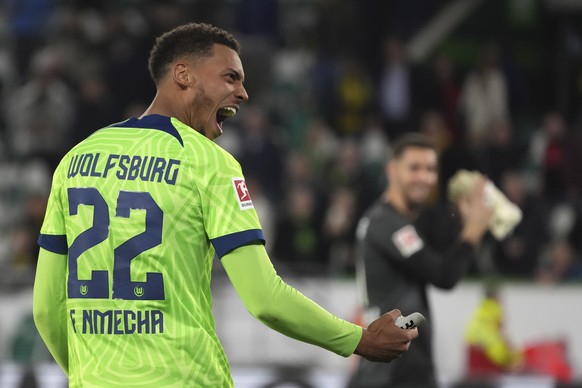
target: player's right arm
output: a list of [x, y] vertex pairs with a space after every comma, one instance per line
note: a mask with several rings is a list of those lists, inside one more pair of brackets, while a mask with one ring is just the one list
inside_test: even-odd
[[61, 194], [62, 177], [62, 166], [59, 166], [53, 176], [53, 181], [43, 224], [38, 242], [40, 246], [33, 293], [33, 317], [38, 330], [43, 340], [55, 360], [68, 376], [68, 364], [67, 319], [66, 307], [67, 297], [66, 289], [67, 279], [66, 275], [68, 259], [68, 249], [64, 216], [64, 206]]
[[[205, 229], [235, 289], [249, 312], [266, 325], [292, 338], [319, 346], [344, 356], [355, 353], [372, 360], [390, 361], [408, 350], [411, 339], [418, 335], [416, 329], [404, 330], [394, 324], [399, 311], [381, 317], [378, 322], [365, 329], [336, 317], [283, 281], [277, 274], [263, 245], [258, 243], [264, 240], [258, 217], [246, 190], [239, 191], [239, 187], [246, 188], [240, 165], [234, 158], [225, 152], [207, 148], [205, 152], [189, 152], [194, 159], [197, 155], [212, 151], [217, 160], [213, 164], [205, 164], [206, 174], [199, 174], [199, 169], [193, 174], [196, 184], [193, 190], [199, 196], [204, 217]], [[192, 165], [198, 165], [202, 162], [196, 159]]]
[[411, 340], [418, 335], [417, 329], [403, 330], [395, 325], [395, 320], [401, 313], [395, 310], [382, 316], [365, 329], [336, 317], [283, 281], [276, 273], [263, 245], [252, 244], [239, 247], [222, 257], [221, 261], [235, 289], [249, 312], [266, 325], [292, 338], [319, 346], [343, 356], [348, 356], [355, 353], [373, 361], [390, 361], [408, 350]]
[[33, 293], [33, 315], [36, 326], [41, 336], [55, 360], [67, 375], [68, 373], [68, 357], [66, 299], [65, 285], [67, 256], [49, 251], [41, 248], [39, 254]]

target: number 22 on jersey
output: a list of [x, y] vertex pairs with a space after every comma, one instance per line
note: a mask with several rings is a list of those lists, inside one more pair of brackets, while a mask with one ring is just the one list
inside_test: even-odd
[[[120, 191], [118, 196], [115, 217], [130, 218], [131, 209], [140, 209], [146, 211], [145, 224], [145, 231], [130, 238], [114, 249], [113, 254], [113, 281], [111, 287], [113, 299], [140, 300], [164, 300], [163, 274], [159, 273], [147, 272], [146, 282], [132, 281], [130, 268], [132, 262], [139, 254], [160, 244], [162, 240], [163, 212], [148, 192], [140, 192]], [[78, 267], [82, 262], [81, 255], [110, 237], [110, 216], [108, 205], [99, 191], [95, 188], [68, 188], [69, 216], [76, 216], [80, 205], [88, 205], [93, 207], [93, 224], [77, 236], [69, 248], [68, 265], [69, 269], [68, 282], [68, 298], [84, 298], [105, 299], [109, 298], [110, 287], [108, 271], [95, 269], [91, 271], [91, 279], [81, 281], [78, 277]]]

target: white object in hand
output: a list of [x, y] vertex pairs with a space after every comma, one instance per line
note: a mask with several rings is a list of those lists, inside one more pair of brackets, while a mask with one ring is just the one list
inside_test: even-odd
[[407, 316], [400, 316], [396, 319], [395, 324], [403, 329], [410, 329], [419, 326], [427, 320], [420, 312], [415, 312]]
[[489, 227], [490, 231], [497, 240], [502, 240], [508, 236], [522, 219], [522, 213], [521, 209], [510, 201], [491, 181], [487, 181], [484, 189], [486, 199], [493, 208], [493, 212]]
[[[489, 229], [494, 237], [498, 240], [503, 240], [512, 232], [522, 219], [522, 212], [520, 208], [509, 200], [490, 180], [487, 181], [484, 188], [484, 195], [486, 204], [492, 208], [492, 214], [489, 225]], [[477, 181], [482, 174], [476, 171], [471, 171], [462, 169], [457, 171], [453, 177], [448, 181], [448, 198], [453, 202], [457, 202], [460, 198], [468, 196], [473, 190]]]

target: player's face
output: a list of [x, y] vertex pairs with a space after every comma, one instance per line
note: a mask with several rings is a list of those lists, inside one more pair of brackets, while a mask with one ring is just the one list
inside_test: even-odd
[[437, 169], [438, 165], [436, 152], [430, 149], [418, 147], [409, 147], [403, 151], [402, 155], [398, 159], [391, 161], [390, 176], [391, 184], [395, 184], [404, 200], [412, 208], [418, 207], [424, 205], [430, 197], [431, 193], [437, 182], [438, 177], [438, 173]]
[[192, 127], [212, 140], [222, 134], [222, 124], [224, 119], [238, 112], [240, 103], [248, 100], [248, 95], [243, 85], [244, 73], [240, 58], [235, 51], [223, 45], [215, 44], [213, 50], [213, 56], [193, 64], [195, 71], [195, 81], [192, 86], [191, 98], [188, 104], [190, 123]]

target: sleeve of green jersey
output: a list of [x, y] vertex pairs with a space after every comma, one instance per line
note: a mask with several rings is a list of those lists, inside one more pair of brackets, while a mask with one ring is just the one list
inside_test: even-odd
[[[62, 184], [61, 171], [63, 170], [62, 163], [53, 174], [51, 190], [48, 200], [44, 220], [41, 229], [41, 237], [46, 235], [49, 236], [64, 236], [66, 233], [64, 217], [66, 206], [63, 202]], [[52, 248], [48, 250], [54, 251]]]
[[67, 254], [68, 248], [64, 220], [64, 207], [61, 195], [61, 181], [60, 176], [61, 166], [58, 167], [53, 177], [53, 182], [45, 216], [38, 242], [41, 248], [39, 252], [33, 295], [33, 312], [35, 323], [40, 334], [51, 354], [67, 375], [68, 372], [68, 356], [66, 302], [66, 280]]
[[247, 309], [252, 315], [271, 328], [289, 337], [324, 348], [345, 357], [352, 354], [360, 341], [362, 334], [362, 328], [339, 318], [330, 313], [292, 287], [286, 284], [277, 274], [263, 246], [258, 244], [241, 246], [224, 256], [221, 261], [234, 287]]
[[67, 255], [57, 254], [41, 248], [39, 255], [33, 294], [33, 315], [36, 326], [42, 338], [53, 357], [66, 374], [68, 374], [68, 354], [67, 331], [66, 295], [65, 283]]
[[198, 186], [204, 215], [205, 230], [219, 257], [236, 248], [254, 241], [264, 242], [264, 238], [259, 220], [248, 189], [239, 163], [228, 153], [222, 152], [216, 156], [215, 161], [208, 169], [204, 175], [196, 178], [201, 182]]

